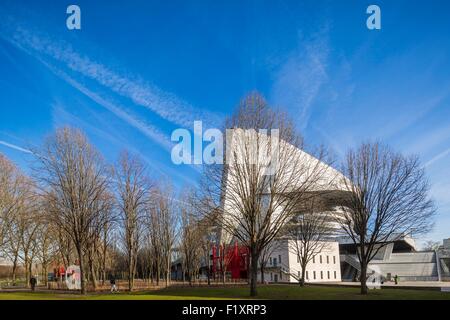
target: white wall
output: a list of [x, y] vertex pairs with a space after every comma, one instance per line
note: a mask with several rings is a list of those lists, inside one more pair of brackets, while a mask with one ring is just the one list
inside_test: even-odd
[[[265, 281], [274, 282], [290, 282], [294, 283], [298, 282], [298, 272], [301, 276], [301, 267], [293, 250], [289, 250], [288, 245], [293, 246], [293, 240], [288, 241], [284, 240], [279, 243], [277, 248], [271, 255], [273, 264], [267, 263], [267, 270], [264, 275]], [[338, 242], [328, 242], [326, 247], [322, 252], [315, 256], [314, 261], [309, 262], [306, 270], [307, 274], [306, 283], [320, 282], [341, 282], [341, 276], [339, 250]], [[280, 276], [279, 268], [280, 266], [279, 259], [281, 255], [281, 267], [287, 272], [282, 272]], [[261, 279], [261, 275], [259, 271], [258, 278], [260, 282]], [[277, 268], [275, 268], [274, 259], [278, 260], [276, 264]], [[278, 277], [274, 277], [276, 273]]]

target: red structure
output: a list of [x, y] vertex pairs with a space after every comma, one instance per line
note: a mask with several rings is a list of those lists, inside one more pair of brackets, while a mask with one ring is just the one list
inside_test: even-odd
[[237, 242], [235, 242], [234, 246], [218, 245], [220, 246], [213, 245], [212, 250], [212, 274], [215, 279], [217, 274], [222, 276], [224, 272], [231, 273], [231, 277], [233, 280], [242, 279], [247, 279], [248, 275], [249, 256], [249, 252], [248, 247], [244, 246], [238, 246]]

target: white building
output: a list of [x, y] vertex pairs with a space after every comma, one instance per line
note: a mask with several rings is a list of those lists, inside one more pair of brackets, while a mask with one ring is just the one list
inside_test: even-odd
[[[327, 210], [321, 214], [333, 215], [338, 214], [336, 199], [340, 198], [346, 191], [343, 181], [344, 177], [340, 172], [302, 150], [281, 140], [277, 146], [280, 150], [281, 157], [286, 154], [290, 156], [286, 159], [282, 158], [270, 163], [278, 165], [288, 163], [289, 167], [280, 172], [278, 183], [285, 183], [286, 190], [290, 191], [290, 184], [293, 185], [292, 190], [299, 190], [295, 185], [304, 183], [315, 172], [320, 172], [309, 187], [307, 192], [321, 194], [321, 198], [327, 202]], [[274, 248], [265, 264], [266, 268], [263, 281], [278, 282], [298, 282], [301, 274], [300, 264], [293, 248], [293, 239], [280, 239], [271, 244]], [[341, 281], [341, 275], [339, 245], [336, 240], [330, 239], [325, 249], [308, 263], [305, 278], [305, 282], [332, 282]], [[222, 219], [227, 219], [227, 223], [238, 227], [241, 217], [238, 213], [240, 204], [234, 190], [235, 184], [240, 183], [233, 170], [239, 170], [234, 168], [235, 162], [228, 162], [229, 169], [222, 182], [228, 187], [222, 197], [224, 212]], [[252, 139], [256, 138], [248, 130], [234, 129], [230, 140], [227, 139], [227, 144], [232, 146], [231, 151], [227, 149], [227, 157], [230, 158], [230, 152], [234, 161], [241, 165], [245, 161], [246, 154], [252, 145]], [[263, 145], [264, 151], [273, 150], [265, 145], [273, 144], [272, 138], [256, 133], [259, 146]], [[276, 170], [268, 164], [273, 158], [258, 154], [257, 159], [267, 165], [267, 169], [260, 170], [260, 174], [264, 175], [270, 170]], [[221, 241], [231, 243], [233, 237], [224, 230], [221, 230]], [[277, 214], [275, 210], [271, 219], [273, 225], [277, 223]], [[295, 172], [295, 179], [291, 178]], [[300, 169], [295, 165], [303, 167]]]
[[[297, 283], [301, 277], [301, 266], [294, 248], [293, 240], [284, 239], [279, 240], [275, 243], [276, 249], [271, 252], [265, 267], [264, 281], [273, 282], [286, 282]], [[338, 242], [331, 241], [326, 243], [323, 250], [318, 254], [308, 263], [305, 274], [305, 282], [334, 282], [341, 281], [341, 272], [339, 250]], [[259, 273], [258, 278], [261, 282], [261, 273]]]
[[[383, 247], [369, 265], [368, 273], [387, 281], [396, 275], [402, 280], [417, 281], [450, 280], [450, 239], [445, 239], [443, 245], [439, 250], [427, 252], [417, 251], [413, 239], [406, 237], [397, 237], [391, 241], [381, 244]], [[355, 244], [346, 237], [329, 238], [328, 245], [309, 262], [306, 269], [305, 282], [324, 282], [357, 281], [359, 274], [359, 262], [357, 257]], [[339, 215], [337, 202], [348, 194], [344, 181], [345, 177], [338, 171], [303, 151], [281, 140], [279, 144], [283, 148], [290, 150], [290, 159], [280, 159], [289, 163], [296, 163], [317, 165], [322, 168], [323, 173], [314, 186], [310, 188], [310, 192], [320, 192], [320, 197], [327, 203], [327, 210], [320, 214]], [[273, 247], [265, 264], [264, 281], [273, 282], [298, 282], [301, 274], [301, 268], [294, 249], [293, 240], [284, 238], [271, 243]], [[230, 219], [237, 227], [241, 218], [236, 212], [239, 205], [233, 193], [233, 186], [237, 183], [232, 164], [223, 180], [228, 190], [222, 196], [224, 212], [223, 219]], [[247, 151], [241, 152], [243, 146], [248, 149], [250, 144], [249, 139], [255, 138], [246, 130], [234, 129], [230, 142], [227, 136], [227, 144], [232, 146], [230, 151], [237, 153], [233, 156], [238, 160], [244, 158]], [[233, 239], [225, 230], [221, 230], [221, 241], [230, 243]], [[296, 180], [288, 182], [293, 184], [300, 183], [306, 179], [301, 171]], [[266, 139], [266, 141], [272, 141], [266, 136], [257, 134], [258, 138]], [[262, 158], [267, 164], [270, 159]], [[261, 282], [261, 270], [258, 275]], [[261, 160], [261, 156], [257, 155], [257, 159]], [[229, 157], [229, 149], [226, 156]]]

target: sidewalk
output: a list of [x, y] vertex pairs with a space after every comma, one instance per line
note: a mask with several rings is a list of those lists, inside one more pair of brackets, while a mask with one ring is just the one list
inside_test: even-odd
[[[411, 289], [418, 289], [418, 290], [422, 289], [441, 290], [442, 288], [446, 288], [443, 290], [450, 290], [450, 282], [430, 281], [405, 281], [403, 282], [399, 282], [397, 285], [393, 282], [386, 282], [380, 286], [383, 288], [388, 288]], [[350, 286], [359, 287], [361, 283], [357, 282], [328, 282], [324, 283], [311, 283], [307, 285], [342, 286]]]

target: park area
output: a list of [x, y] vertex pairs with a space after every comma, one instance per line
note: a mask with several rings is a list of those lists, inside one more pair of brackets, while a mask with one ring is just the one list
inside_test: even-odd
[[[28, 290], [6, 290], [0, 291], [0, 300], [203, 300], [226, 299], [250, 299], [248, 286], [221, 286], [213, 287], [199, 286], [195, 287], [183, 286], [173, 286], [166, 288], [156, 289], [148, 291], [121, 292], [112, 294], [108, 292], [90, 293], [83, 295], [76, 294], [63, 291], [59, 292], [55, 290], [39, 289], [35, 292]], [[386, 288], [375, 290], [371, 290], [368, 295], [361, 295], [358, 287], [316, 286], [311, 286], [301, 287], [294, 285], [263, 285], [258, 288], [258, 294], [257, 299], [292, 300], [450, 300], [450, 292], [442, 292], [438, 290], [426, 289], [408, 289]]]

